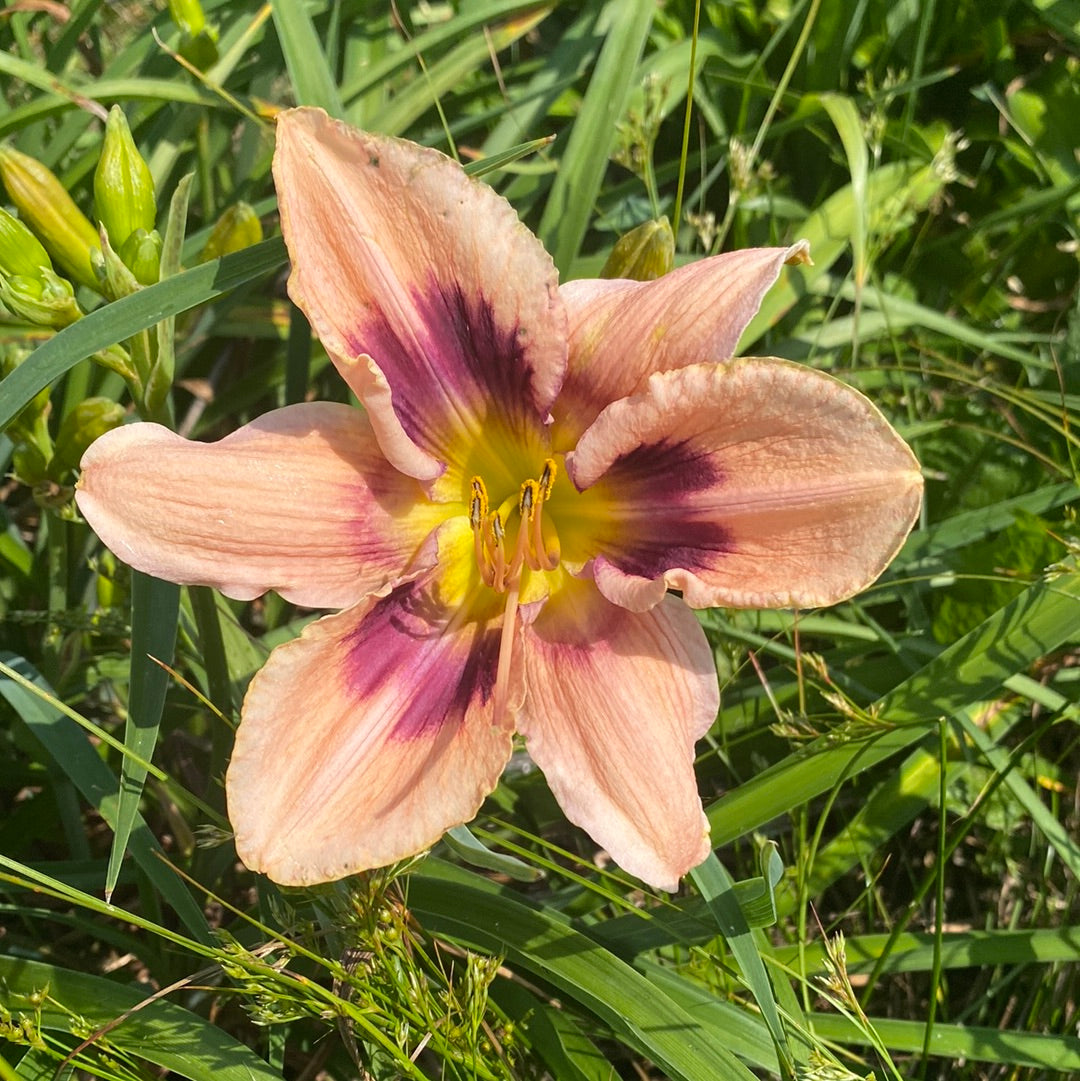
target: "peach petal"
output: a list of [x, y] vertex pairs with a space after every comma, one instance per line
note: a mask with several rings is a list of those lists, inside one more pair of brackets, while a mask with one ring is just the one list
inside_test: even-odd
[[679, 878], [709, 854], [708, 829], [699, 798], [694, 770], [694, 745], [714, 722], [720, 700], [711, 649], [694, 615], [678, 599], [669, 596], [648, 613], [633, 613], [611, 605], [586, 581], [574, 581], [549, 602], [525, 631], [522, 653], [528, 691], [517, 725], [568, 819], [585, 829], [627, 871], [659, 889], [675, 891]]
[[289, 293], [307, 315], [335, 364], [368, 408], [383, 451], [398, 468], [428, 482], [498, 424], [539, 447], [544, 441], [544, 423], [564, 377], [566, 358], [566, 320], [551, 259], [506, 202], [443, 155], [410, 142], [364, 133], [328, 118], [321, 110], [302, 108], [279, 115], [274, 167], [283, 229], [293, 262]]
[[189, 441], [156, 424], [136, 423], [117, 428], [94, 442], [83, 457], [76, 499], [79, 509], [109, 549], [136, 569], [177, 583], [213, 585], [231, 597], [247, 600], [273, 588], [294, 603], [314, 607], [343, 607], [431, 565], [435, 558], [434, 543], [425, 543], [435, 524], [417, 481], [394, 470], [381, 455], [365, 416], [357, 409], [334, 403], [311, 403], [276, 409], [212, 445]]
[[599, 588], [611, 601], [638, 611], [653, 606], [666, 588], [679, 589], [692, 607], [808, 607], [832, 604], [856, 594], [877, 578], [898, 551], [919, 512], [923, 482], [912, 452], [873, 405], [859, 392], [820, 372], [778, 359], [747, 359], [720, 366], [704, 364], [652, 375], [644, 393], [613, 403], [596, 420], [567, 459], [567, 469], [578, 488], [594, 490], [610, 507], [610, 523], [594, 541], [600, 554], [591, 568]]
[[653, 282], [581, 280], [565, 283], [560, 290], [569, 315], [569, 364], [557, 414], [556, 439], [558, 447], [570, 447], [607, 404], [643, 390], [649, 375], [696, 363], [728, 361], [735, 354], [741, 335], [758, 310], [765, 294], [777, 279], [784, 264], [809, 262], [807, 243], [801, 242], [786, 248], [760, 248], [731, 252], [690, 263]]
[[500, 633], [496, 624], [452, 619], [425, 586], [414, 582], [308, 626], [300, 638], [277, 648], [249, 687], [227, 780], [228, 809], [243, 863], [285, 885], [301, 885], [327, 881], [406, 858], [434, 844], [446, 829], [470, 820], [498, 780], [512, 749], [509, 725], [492, 723], [492, 701]]

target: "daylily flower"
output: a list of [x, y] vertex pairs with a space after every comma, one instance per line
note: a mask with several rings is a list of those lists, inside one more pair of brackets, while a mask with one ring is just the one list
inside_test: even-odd
[[692, 606], [805, 607], [832, 604], [866, 587], [890, 561], [913, 523], [922, 490], [911, 451], [865, 397], [827, 375], [777, 359], [730, 359], [743, 330], [785, 263], [805, 259], [805, 246], [738, 252], [696, 262], [653, 282], [575, 281], [559, 287], [552, 261], [504, 200], [437, 152], [404, 141], [362, 133], [308, 108], [279, 116], [275, 172], [283, 229], [293, 262], [289, 289], [364, 409], [316, 402], [275, 410], [211, 445], [188, 442], [153, 424], [130, 424], [103, 437], [85, 454], [77, 503], [114, 553], [145, 572], [250, 600], [270, 588], [299, 605], [344, 610], [311, 623], [299, 638], [275, 649], [247, 692], [226, 786], [240, 858], [283, 884], [312, 884], [397, 860], [432, 845], [447, 828], [470, 819], [501, 776], [519, 731], [565, 812], [631, 874], [668, 891], [710, 848], [693, 769], [694, 745], [716, 719], [718, 691], [712, 654]]

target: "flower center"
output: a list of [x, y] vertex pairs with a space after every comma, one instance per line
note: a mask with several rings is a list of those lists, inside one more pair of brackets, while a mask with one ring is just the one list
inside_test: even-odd
[[469, 516], [474, 538], [475, 558], [484, 583], [500, 593], [516, 593], [524, 566], [536, 571], [551, 571], [559, 566], [560, 549], [558, 538], [544, 515], [544, 505], [550, 497], [557, 473], [555, 459], [547, 458], [538, 478], [523, 481], [516, 497], [511, 496], [495, 509], [490, 508], [487, 486], [480, 475], [472, 476]]

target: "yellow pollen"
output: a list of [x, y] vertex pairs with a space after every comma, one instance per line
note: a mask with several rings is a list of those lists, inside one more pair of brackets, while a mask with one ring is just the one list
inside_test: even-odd
[[557, 468], [555, 460], [548, 457], [545, 461], [539, 480], [538, 485], [541, 496], [545, 501], [550, 498], [551, 493], [557, 473]]
[[[469, 520], [474, 536], [474, 549], [477, 565], [484, 583], [498, 592], [516, 596], [520, 583], [521, 570], [526, 566], [535, 571], [552, 571], [560, 565], [558, 539], [548, 530], [550, 540], [555, 542], [551, 551], [544, 532], [543, 505], [550, 497], [557, 473], [556, 460], [549, 458], [544, 463], [538, 479], [528, 479], [522, 482], [516, 499], [508, 498], [495, 510], [491, 509], [487, 487], [482, 477], [474, 476], [470, 479]], [[516, 535], [510, 532], [512, 518], [515, 508], [518, 516]], [[512, 552], [508, 547], [512, 536], [513, 541]]]

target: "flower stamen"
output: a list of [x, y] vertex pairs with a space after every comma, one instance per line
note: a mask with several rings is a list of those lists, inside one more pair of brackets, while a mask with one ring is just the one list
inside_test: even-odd
[[494, 585], [494, 568], [485, 539], [489, 505], [486, 487], [481, 477], [475, 476], [471, 478], [470, 523], [474, 537], [474, 554], [482, 579], [487, 586]]
[[[480, 476], [473, 476], [470, 482], [469, 519], [474, 538], [474, 555], [483, 582], [501, 594], [519, 587], [522, 568], [526, 566], [535, 571], [552, 571], [559, 566], [558, 539], [550, 528], [545, 538], [543, 505], [550, 497], [557, 471], [555, 460], [550, 458], [545, 461], [538, 479], [528, 479], [521, 483], [516, 501], [510, 496], [495, 510], [491, 510], [486, 484]], [[519, 517], [512, 553], [507, 551], [507, 533], [510, 517], [516, 508]], [[548, 538], [554, 539], [554, 551], [549, 551]]]

